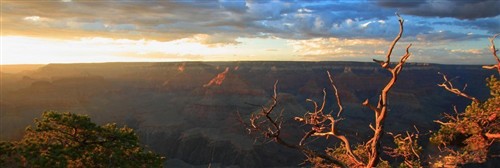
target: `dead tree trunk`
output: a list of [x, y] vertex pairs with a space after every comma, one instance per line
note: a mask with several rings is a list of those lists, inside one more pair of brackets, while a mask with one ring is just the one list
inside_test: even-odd
[[[303, 116], [294, 118], [295, 120], [311, 127], [311, 129], [301, 138], [300, 142], [296, 145], [285, 141], [280, 135], [282, 127], [283, 117], [282, 112], [273, 118], [271, 114], [275, 108], [278, 101], [276, 90], [277, 86], [277, 81], [274, 87], [274, 93], [271, 104], [267, 107], [263, 106], [258, 114], [252, 114], [250, 117], [250, 123], [246, 124], [249, 131], [258, 132], [262, 134], [265, 138], [273, 140], [277, 143], [300, 151], [308, 157], [308, 161], [313, 162], [321, 167], [326, 165], [342, 167], [376, 167], [380, 159], [379, 155], [381, 151], [380, 142], [381, 137], [384, 132], [384, 123], [388, 110], [388, 93], [397, 81], [398, 77], [402, 70], [405, 63], [410, 56], [409, 50], [411, 44], [406, 47], [406, 52], [397, 63], [391, 65], [390, 61], [393, 49], [403, 34], [403, 20], [398, 14], [400, 29], [398, 36], [391, 42], [385, 61], [373, 60], [392, 74], [392, 77], [382, 90], [379, 96], [379, 100], [377, 106], [371, 106], [367, 99], [363, 104], [373, 110], [375, 114], [375, 128], [370, 123], [370, 127], [374, 132], [373, 137], [363, 146], [368, 149], [367, 160], [360, 160], [361, 156], [356, 156], [352, 149], [348, 139], [343, 135], [338, 134], [335, 129], [335, 123], [338, 121], [330, 114], [323, 113], [326, 101], [326, 91], [323, 89], [323, 101], [320, 105], [311, 99], [307, 99], [307, 101], [313, 103], [314, 108], [314, 112], [308, 112]], [[327, 154], [308, 149], [305, 144], [308, 139], [315, 136], [327, 138], [331, 136], [341, 140], [344, 145], [346, 158], [338, 159]], [[337, 116], [338, 118], [343, 110], [337, 88], [334, 83], [333, 78], [327, 70], [327, 72], [330, 82], [333, 88], [339, 109]]]
[[391, 88], [393, 87], [397, 80], [399, 75], [403, 68], [403, 66], [411, 54], [409, 53], [409, 49], [411, 46], [411, 44], [407, 46], [405, 55], [402, 56], [399, 62], [393, 67], [390, 66], [390, 58], [394, 47], [401, 37], [403, 32], [403, 25], [404, 21], [398, 14], [400, 26], [400, 31], [397, 37], [393, 41], [389, 48], [388, 52], [386, 56], [386, 61], [374, 60], [376, 62], [380, 64], [382, 68], [386, 69], [391, 73], [392, 77], [381, 92], [377, 107], [371, 106], [367, 100], [362, 104], [367, 106], [374, 111], [375, 115], [375, 127], [371, 127], [374, 132], [373, 137], [368, 141], [367, 145], [370, 144], [369, 155], [369, 160], [365, 167], [369, 168], [374, 167], [378, 164], [379, 160], [379, 155], [381, 151], [380, 146], [380, 139], [383, 134], [384, 124], [388, 109], [388, 94]]

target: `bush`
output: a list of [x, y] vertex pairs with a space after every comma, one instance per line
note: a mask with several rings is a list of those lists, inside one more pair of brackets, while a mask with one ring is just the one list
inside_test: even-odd
[[41, 120], [35, 119], [34, 127], [29, 126], [26, 130], [24, 136], [20, 141], [6, 142], [0, 142], [0, 164], [13, 167], [162, 167], [164, 158], [150, 151], [146, 151], [139, 143], [138, 138], [132, 129], [124, 127], [120, 128], [115, 124], [108, 124], [100, 126], [92, 122], [88, 116], [69, 113], [60, 113], [52, 111], [48, 111], [43, 113]]

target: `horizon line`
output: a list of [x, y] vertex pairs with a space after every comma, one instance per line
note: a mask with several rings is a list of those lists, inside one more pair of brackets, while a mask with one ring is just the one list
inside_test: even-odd
[[[6, 64], [0, 63], [0, 66], [24, 66], [47, 65], [60, 65], [83, 64], [107, 64], [134, 63], [195, 63], [199, 62], [214, 63], [218, 63], [241, 62], [303, 62], [312, 63], [317, 62], [315, 63], [324, 62], [340, 62], [363, 63], [376, 63], [372, 61], [332, 61], [326, 60], [322, 61], [300, 60], [301, 61], [293, 60], [252, 60], [230, 61], [201, 61], [189, 60], [187, 61], [132, 61], [127, 61], [119, 62], [121, 61], [99, 62], [65, 62], [43, 63], [33, 63], [11, 64]], [[405, 64], [422, 64], [445, 65], [468, 65], [472, 66], [477, 65], [477, 66], [482, 65], [491, 65], [489, 64], [479, 64], [449, 63], [442, 63], [422, 62], [408, 62]], [[394, 61], [390, 63], [398, 63]]]

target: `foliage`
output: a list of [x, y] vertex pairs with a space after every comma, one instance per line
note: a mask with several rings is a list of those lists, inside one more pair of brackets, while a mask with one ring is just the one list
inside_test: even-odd
[[[344, 145], [345, 144], [340, 144], [340, 146], [333, 148], [328, 148], [326, 149], [326, 153], [334, 158], [342, 161], [349, 167], [359, 167], [359, 165], [351, 159]], [[369, 158], [369, 151], [365, 144], [358, 144], [353, 151], [352, 151], [354, 155], [359, 156], [360, 161], [365, 162], [367, 162]], [[376, 167], [379, 168], [389, 168], [390, 166], [389, 162], [381, 159]], [[312, 162], [310, 163], [314, 163], [316, 162]]]
[[384, 152], [392, 157], [397, 158], [397, 157], [401, 157], [405, 160], [398, 166], [404, 168], [422, 167], [421, 162], [420, 156], [422, 151], [422, 147], [418, 145], [418, 142], [419, 134], [412, 133], [406, 132], [406, 137], [401, 134], [399, 134], [395, 135], [391, 133], [388, 133], [393, 136], [394, 142], [394, 144], [397, 146], [394, 148], [387, 147], [384, 149], [388, 149]]
[[489, 148], [494, 142], [498, 142], [499, 139], [498, 134], [500, 134], [500, 120], [498, 116], [500, 116], [500, 81], [492, 75], [487, 81], [487, 85], [490, 89], [490, 98], [483, 102], [473, 102], [465, 109], [464, 113], [458, 113], [455, 115], [446, 115], [446, 121], [435, 121], [441, 124], [441, 128], [430, 138], [431, 142], [444, 146], [445, 151], [449, 153], [446, 157], [448, 164], [482, 163], [486, 161]]
[[138, 138], [132, 129], [124, 127], [120, 128], [115, 124], [108, 124], [100, 126], [92, 122], [88, 116], [69, 113], [60, 113], [51, 111], [47, 111], [42, 114], [41, 120], [35, 119], [34, 127], [29, 126], [26, 130], [24, 136], [20, 141], [6, 142], [0, 142], [0, 164], [15, 167], [161, 167], [163, 163], [164, 158], [150, 151], [146, 151], [139, 143]]

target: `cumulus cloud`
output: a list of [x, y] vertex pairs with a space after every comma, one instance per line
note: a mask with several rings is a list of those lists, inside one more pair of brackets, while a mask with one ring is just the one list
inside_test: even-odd
[[[352, 56], [356, 57], [371, 56], [376, 55], [381, 53], [380, 49], [387, 47], [388, 42], [384, 40], [376, 39], [350, 39], [328, 38], [314, 38], [316, 39], [302, 40], [290, 40], [289, 43], [293, 48], [294, 51], [297, 55], [312, 58], [317, 58], [327, 59], [338, 57]], [[382, 50], [382, 54], [384, 53]]]
[[[416, 36], [421, 42], [434, 41], [428, 44], [424, 43], [418, 43], [414, 44], [410, 51], [412, 55], [410, 62], [442, 63], [449, 64], [478, 64], [480, 65], [489, 64], [493, 61], [490, 52], [485, 46], [487, 46], [486, 40], [483, 48], [474, 48], [474, 46], [463, 47], [462, 44], [458, 44], [454, 41], [461, 41], [467, 39], [477, 39], [476, 35], [470, 34], [469, 35], [448, 31], [443, 31]], [[291, 45], [295, 54], [303, 59], [310, 60], [328, 60], [371, 61], [372, 58], [383, 59], [387, 51], [386, 50], [389, 45], [390, 41], [383, 39], [356, 39], [334, 38], [316, 38], [304, 40], [289, 40], [289, 45]], [[404, 54], [404, 47], [410, 42], [404, 39], [397, 44], [392, 56], [397, 58]], [[453, 42], [455, 45], [448, 45]]]

